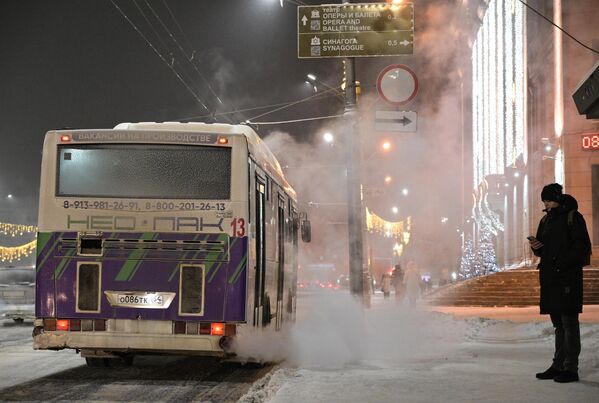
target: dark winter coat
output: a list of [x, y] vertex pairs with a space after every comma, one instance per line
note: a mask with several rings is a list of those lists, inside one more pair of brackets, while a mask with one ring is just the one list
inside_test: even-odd
[[[590, 252], [590, 241], [584, 218], [577, 210], [579, 204], [571, 195], [565, 195], [559, 207], [550, 210], [539, 224], [536, 237], [544, 246], [537, 250], [533, 250], [534, 254], [542, 258], [538, 266], [540, 283], [540, 308], [541, 314], [569, 314], [582, 312], [583, 292], [583, 286], [582, 269], [586, 255]], [[568, 223], [568, 212], [573, 210], [571, 224]]]

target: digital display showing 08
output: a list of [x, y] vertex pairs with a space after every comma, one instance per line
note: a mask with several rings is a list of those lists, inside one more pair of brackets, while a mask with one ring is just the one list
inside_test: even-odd
[[582, 149], [585, 150], [599, 150], [599, 133], [594, 133], [590, 134], [583, 134], [581, 137], [581, 141]]

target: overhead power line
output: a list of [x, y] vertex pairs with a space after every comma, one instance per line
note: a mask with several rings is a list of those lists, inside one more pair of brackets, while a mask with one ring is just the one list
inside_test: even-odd
[[305, 98], [288, 104], [266, 112], [255, 116], [251, 118], [247, 119], [247, 120], [251, 121], [258, 118], [268, 115], [273, 113], [287, 108], [309, 100], [327, 93], [329, 93], [338, 89], [333, 87], [329, 89], [320, 93], [315, 94], [311, 96]]
[[[204, 82], [209, 90], [219, 103], [223, 105], [223, 102], [213, 89], [209, 82], [201, 71], [197, 67], [195, 63], [193, 63], [191, 58], [184, 49], [160, 17], [148, 2], [147, 0], [144, 0], [146, 4], [156, 18], [170, 37], [192, 66], [199, 76]], [[183, 32], [175, 17], [172, 13], [169, 7], [169, 12], [171, 16], [179, 27], [182, 33]]]
[[[180, 121], [198, 119], [209, 117], [227, 115], [238, 113], [251, 111], [282, 106], [286, 106], [292, 104], [297, 104], [299, 101], [287, 101], [289, 102], [284, 102], [260, 106], [241, 109], [237, 109], [232, 111], [215, 113], [213, 114], [206, 114], [197, 116], [183, 117], [175, 119], [176, 121]], [[307, 97], [313, 101], [318, 99], [319, 100], [328, 97], [335, 96], [335, 95], [322, 92], [320, 98], [314, 98], [313, 96]], [[306, 100], [306, 98], [303, 99]]]
[[289, 120], [281, 121], [270, 121], [262, 122], [248, 121], [244, 122], [251, 125], [274, 125], [294, 123], [309, 121], [319, 120], [332, 119], [341, 118], [345, 115], [341, 114], [337, 114], [339, 115], [334, 115], [314, 117], [298, 119]]
[[546, 17], [538, 11], [533, 7], [529, 5], [524, 1], [522, 0], [517, 0], [532, 11], [539, 16], [547, 21], [552, 25], [561, 31], [570, 38], [580, 45], [589, 50], [595, 53], [599, 53], [599, 51], [593, 48], [586, 45], [570, 34], [565, 30], [561, 27], [556, 24], [550, 19]]
[[120, 7], [116, 4], [114, 0], [110, 0], [113, 5], [120, 13], [125, 19], [144, 40], [148, 45], [164, 63], [173, 73], [177, 78], [185, 87], [188, 91], [194, 98], [199, 103], [208, 111], [210, 111], [206, 105], [202, 100], [181, 76], [176, 70], [172, 64], [167, 61], [164, 57], [156, 48], [151, 42], [138, 28], [133, 22]]

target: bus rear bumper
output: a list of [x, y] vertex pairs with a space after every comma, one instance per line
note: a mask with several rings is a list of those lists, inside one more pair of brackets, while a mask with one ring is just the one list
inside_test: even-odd
[[67, 349], [92, 350], [122, 352], [137, 352], [179, 354], [196, 354], [221, 356], [226, 354], [218, 344], [221, 337], [205, 335], [146, 334], [114, 332], [80, 332], [58, 331], [46, 331], [33, 336], [33, 348], [54, 350]]

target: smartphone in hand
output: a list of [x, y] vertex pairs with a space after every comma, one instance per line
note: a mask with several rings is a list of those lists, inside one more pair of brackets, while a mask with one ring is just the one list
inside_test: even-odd
[[543, 245], [540, 241], [533, 236], [529, 236], [526, 238], [530, 241], [531, 247], [535, 250], [539, 249], [544, 246]]

